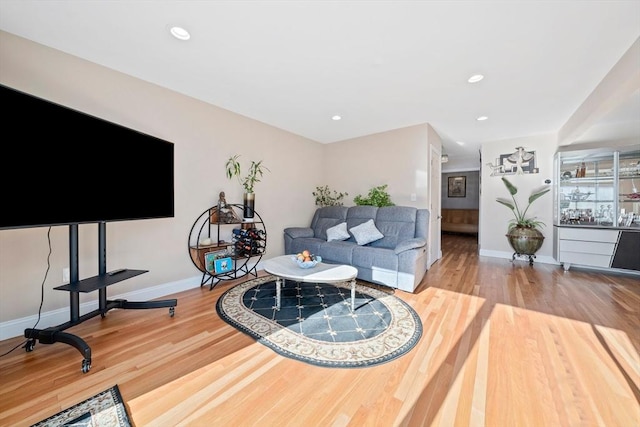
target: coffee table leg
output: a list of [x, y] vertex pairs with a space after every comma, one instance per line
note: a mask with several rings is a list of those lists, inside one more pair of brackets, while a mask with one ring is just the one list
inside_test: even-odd
[[355, 290], [356, 280], [354, 279], [352, 279], [351, 284], [351, 307], [352, 311], [355, 310]]
[[277, 277], [276, 280], [276, 309], [279, 310], [280, 310], [281, 300], [281, 287], [282, 279], [279, 277]]

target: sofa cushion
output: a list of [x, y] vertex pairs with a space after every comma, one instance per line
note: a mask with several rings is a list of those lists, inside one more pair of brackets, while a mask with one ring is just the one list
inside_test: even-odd
[[397, 255], [401, 253], [406, 251], [423, 247], [426, 247], [427, 243], [425, 239], [419, 238], [410, 239], [403, 241], [399, 242], [394, 249], [394, 253]]
[[342, 241], [333, 241], [331, 242], [323, 242], [315, 253], [317, 255], [321, 256], [323, 262], [352, 265], [352, 253], [354, 249], [360, 247], [352, 242]]
[[334, 241], [339, 241], [346, 240], [350, 238], [350, 234], [347, 230], [347, 225], [345, 221], [335, 226], [331, 227], [326, 230], [327, 238], [327, 242]]
[[393, 249], [401, 242], [416, 237], [416, 218], [418, 209], [413, 207], [399, 206], [380, 207], [376, 214], [375, 225], [385, 237], [371, 244], [371, 246]]
[[346, 220], [347, 207], [341, 206], [330, 206], [317, 209], [312, 220], [311, 227], [314, 233], [314, 237], [319, 238], [326, 241], [327, 237], [326, 230]]
[[[378, 207], [372, 206], [353, 206], [348, 209], [346, 216], [347, 228], [348, 230], [367, 221], [371, 219], [375, 220], [376, 214]], [[353, 236], [348, 240], [354, 243], [356, 242]]]
[[314, 233], [314, 237], [324, 240], [327, 240], [327, 235], [326, 230], [338, 224], [340, 221], [339, 219], [329, 218], [320, 218], [316, 221], [316, 225], [313, 228]]
[[389, 249], [381, 248], [354, 246], [351, 262], [353, 266], [369, 269], [384, 270], [388, 270], [397, 272], [398, 268], [398, 257]]
[[307, 227], [289, 227], [284, 229], [284, 234], [294, 239], [302, 237], [313, 237], [313, 230]]
[[374, 223], [373, 219], [371, 219], [359, 225], [349, 229], [349, 231], [354, 237], [358, 245], [366, 245], [370, 243], [383, 238], [384, 236], [376, 227]]
[[[322, 243], [327, 243], [323, 240], [318, 238], [312, 237], [301, 237], [292, 240], [287, 254], [296, 254], [301, 252], [307, 249], [311, 254], [319, 255], [319, 251]], [[322, 258], [324, 259], [324, 255]]]

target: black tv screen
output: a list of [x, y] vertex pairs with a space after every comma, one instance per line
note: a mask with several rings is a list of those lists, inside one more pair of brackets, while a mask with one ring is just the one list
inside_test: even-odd
[[0, 84], [0, 101], [3, 106], [2, 119], [3, 138], [0, 144], [0, 156], [2, 163], [0, 170], [0, 229], [174, 217], [174, 144], [152, 136], [45, 100]]

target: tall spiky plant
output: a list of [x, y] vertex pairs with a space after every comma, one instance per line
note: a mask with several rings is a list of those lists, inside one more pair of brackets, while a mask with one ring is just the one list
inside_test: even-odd
[[246, 193], [253, 193], [255, 184], [261, 180], [259, 179], [263, 176], [264, 170], [269, 171], [269, 169], [262, 164], [262, 160], [258, 161], [259, 162], [252, 161], [249, 167], [249, 171], [246, 177], [241, 178], [241, 166], [238, 159], [241, 155], [236, 155], [229, 158], [226, 164], [226, 174], [229, 180], [236, 176], [239, 182], [244, 188]]
[[514, 196], [517, 194], [518, 190], [506, 177], [502, 177], [502, 180], [509, 192], [513, 201], [513, 202], [507, 199], [501, 198], [497, 198], [496, 201], [508, 207], [514, 213], [515, 219], [510, 221], [509, 226], [509, 230], [510, 230], [516, 227], [537, 228], [545, 225], [543, 222], [535, 220], [535, 218], [527, 218], [526, 214], [532, 203], [543, 195], [551, 190], [548, 188], [543, 188], [531, 193], [528, 200], [528, 204], [522, 212]]

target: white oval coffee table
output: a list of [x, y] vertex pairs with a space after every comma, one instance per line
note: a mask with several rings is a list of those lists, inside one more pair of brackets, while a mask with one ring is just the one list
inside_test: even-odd
[[299, 282], [316, 283], [333, 283], [351, 281], [351, 309], [354, 310], [355, 306], [355, 291], [356, 277], [358, 272], [355, 267], [347, 265], [320, 263], [312, 268], [304, 269], [298, 266], [296, 262], [292, 259], [294, 255], [283, 255], [263, 261], [262, 266], [265, 271], [276, 276], [276, 308], [280, 310], [280, 300], [281, 288], [283, 281], [287, 279]]

